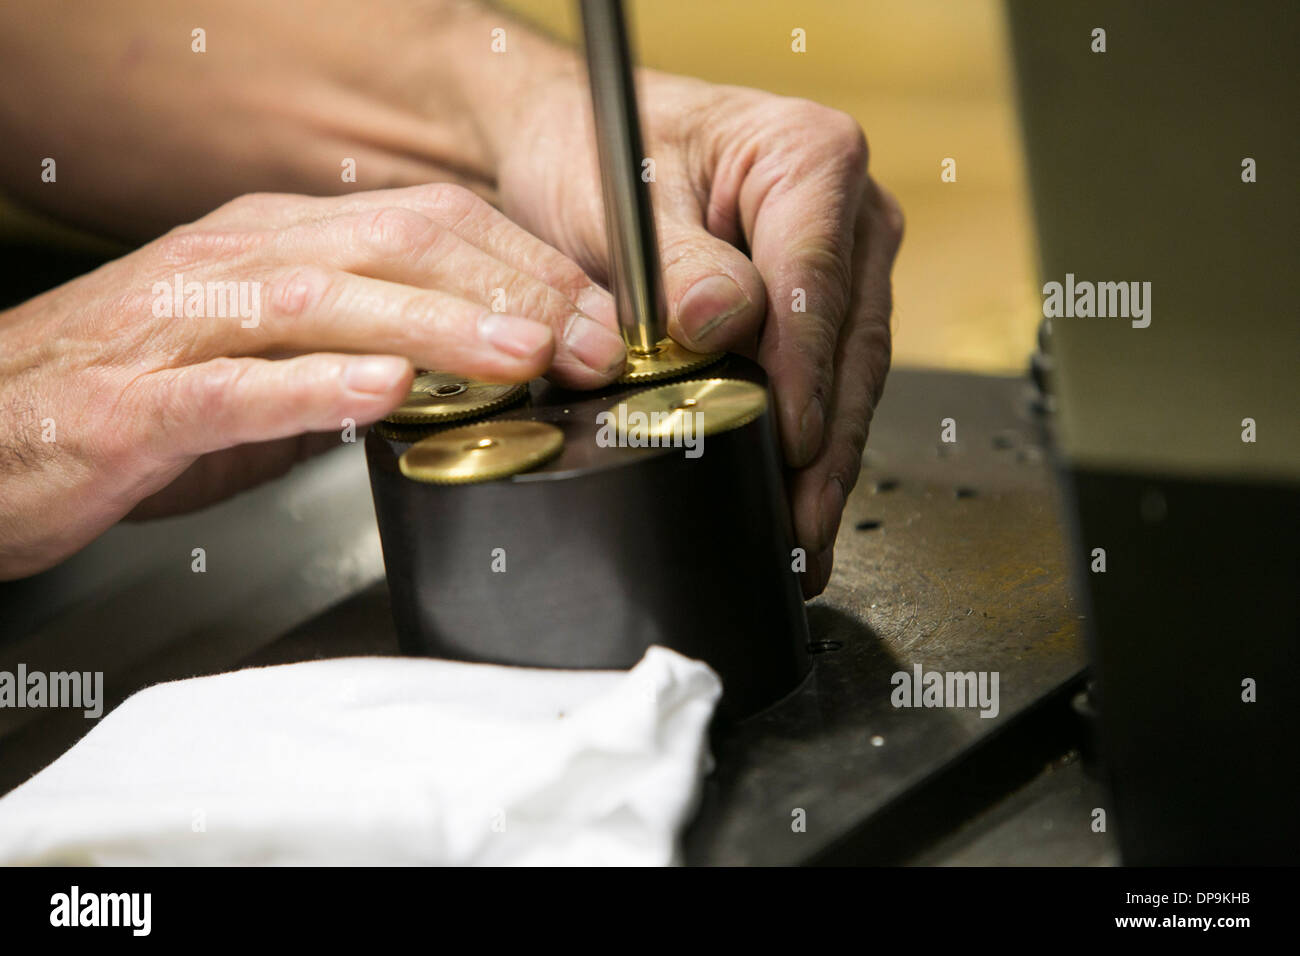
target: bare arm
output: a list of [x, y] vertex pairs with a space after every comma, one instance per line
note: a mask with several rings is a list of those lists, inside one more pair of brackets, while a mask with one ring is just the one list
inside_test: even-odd
[[[181, 5], [169, 0], [18, 0], [0, 6], [0, 133], [8, 145], [0, 156], [0, 175], [13, 196], [61, 219], [124, 238], [147, 238], [200, 216], [235, 196], [254, 191], [290, 191], [321, 195], [439, 181], [460, 183], [490, 197], [495, 181], [494, 133], [508, 123], [526, 88], [572, 66], [572, 55], [496, 10], [460, 0], [323, 0], [311, 4], [237, 0], [196, 0]], [[346, 184], [341, 177], [343, 159], [356, 160], [358, 181]], [[491, 52], [495, 28], [506, 29], [507, 54]], [[43, 159], [56, 160], [57, 182], [41, 181]], [[206, 52], [194, 52], [194, 29], [203, 29]]]

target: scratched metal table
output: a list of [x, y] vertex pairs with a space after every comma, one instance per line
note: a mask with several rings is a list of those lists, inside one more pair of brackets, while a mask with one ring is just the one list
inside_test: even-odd
[[[1025, 380], [909, 370], [894, 371], [836, 547], [836, 570], [828, 591], [808, 608], [816, 661], [813, 676], [789, 699], [746, 722], [714, 733], [717, 767], [707, 780], [703, 806], [684, 838], [685, 861], [694, 864], [895, 863], [952, 864], [1096, 864], [1116, 861], [1111, 837], [1090, 830], [1092, 808], [1105, 806], [1105, 796], [1078, 756], [1082, 730], [1070, 702], [1083, 685], [1082, 619], [1067, 586], [1062, 508], [1031, 390]], [[0, 585], [0, 668], [103, 670], [108, 708], [149, 683], [247, 666], [355, 654], [397, 653], [362, 452], [358, 443], [301, 467], [286, 479], [194, 516], [114, 529], [82, 554], [43, 576]], [[63, 752], [91, 726], [79, 712], [0, 709], [0, 791], [7, 791]], [[896, 709], [890, 704], [891, 675], [919, 664], [927, 671], [998, 671], [1000, 712], [990, 720], [973, 709]], [[955, 419], [957, 443], [940, 443], [940, 421]], [[191, 550], [206, 549], [207, 573], [191, 572]]]

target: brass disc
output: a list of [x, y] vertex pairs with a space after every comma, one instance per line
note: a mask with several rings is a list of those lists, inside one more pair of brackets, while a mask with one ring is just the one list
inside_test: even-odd
[[416, 375], [406, 401], [386, 417], [387, 421], [403, 424], [422, 424], [443, 422], [474, 417], [505, 406], [520, 397], [528, 387], [523, 384], [497, 384], [478, 382], [456, 374], [434, 371], [427, 371]]
[[[651, 438], [670, 438], [682, 430], [681, 416], [686, 413], [702, 414], [691, 425], [700, 429], [697, 434], [715, 434], [740, 427], [758, 418], [767, 409], [767, 394], [764, 388], [751, 382], [732, 379], [714, 378], [666, 384], [637, 393], [622, 399], [623, 411], [616, 405], [610, 409], [621, 433], [626, 435], [632, 432]], [[646, 413], [646, 424], [631, 418], [634, 412]]]
[[537, 466], [554, 457], [563, 447], [563, 432], [555, 426], [540, 422], [512, 420], [476, 423], [449, 429], [423, 439], [410, 447], [399, 459], [399, 467], [403, 475], [414, 480], [438, 484], [459, 484], [485, 482], [522, 472]]
[[657, 343], [654, 351], [648, 354], [629, 349], [627, 365], [623, 374], [618, 381], [622, 383], [646, 382], [678, 376], [713, 363], [720, 359], [724, 353], [701, 353], [691, 352], [670, 338], [664, 338]]

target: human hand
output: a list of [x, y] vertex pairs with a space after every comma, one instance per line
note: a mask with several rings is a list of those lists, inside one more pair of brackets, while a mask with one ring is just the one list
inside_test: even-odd
[[[834, 543], [845, 501], [856, 481], [870, 421], [882, 391], [890, 360], [891, 268], [903, 235], [902, 214], [896, 201], [867, 175], [867, 144], [858, 124], [847, 115], [811, 102], [650, 72], [641, 75], [641, 102], [647, 157], [654, 161], [653, 197], [661, 249], [669, 331], [680, 343], [700, 351], [731, 349], [756, 357], [770, 375], [785, 458], [792, 471], [790, 491], [796, 538], [810, 558], [802, 586], [809, 597], [822, 591], [829, 578]], [[519, 100], [495, 130], [498, 186], [505, 213], [571, 257], [592, 276], [604, 281], [608, 273], [607, 247], [586, 87], [573, 71], [561, 68]]]
[[[285, 472], [299, 458], [339, 442], [349, 419], [359, 427], [379, 419], [407, 396], [414, 364], [494, 381], [524, 381], [545, 373], [571, 388], [600, 386], [623, 370], [625, 356], [611, 297], [569, 259], [518, 227], [464, 187], [433, 185], [323, 199], [273, 193], [244, 196], [116, 261], [0, 315], [0, 580], [33, 574], [72, 554], [124, 516], [152, 517], [200, 506]], [[203, 314], [175, 313], [175, 277], [181, 276], [183, 299]]]

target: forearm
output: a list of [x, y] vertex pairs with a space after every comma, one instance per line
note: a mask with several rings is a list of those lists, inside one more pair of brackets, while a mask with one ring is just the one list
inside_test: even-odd
[[[556, 75], [573, 73], [573, 55], [500, 12], [465, 0], [324, 0], [318, 3], [267, 3], [260, 0], [206, 0], [180, 5], [160, 0], [120, 0], [90, 4], [51, 1], [6, 4], [0, 10], [0, 132], [9, 143], [0, 164], [14, 197], [63, 219], [113, 235], [143, 238], [195, 218], [239, 193], [271, 190], [319, 194], [446, 180], [489, 193], [495, 184], [497, 151], [525, 94]], [[493, 29], [505, 29], [506, 52], [492, 52]], [[193, 52], [192, 30], [203, 28], [207, 52]], [[42, 162], [55, 159], [56, 181], [42, 181]], [[343, 180], [344, 160], [356, 161], [356, 184]]]

